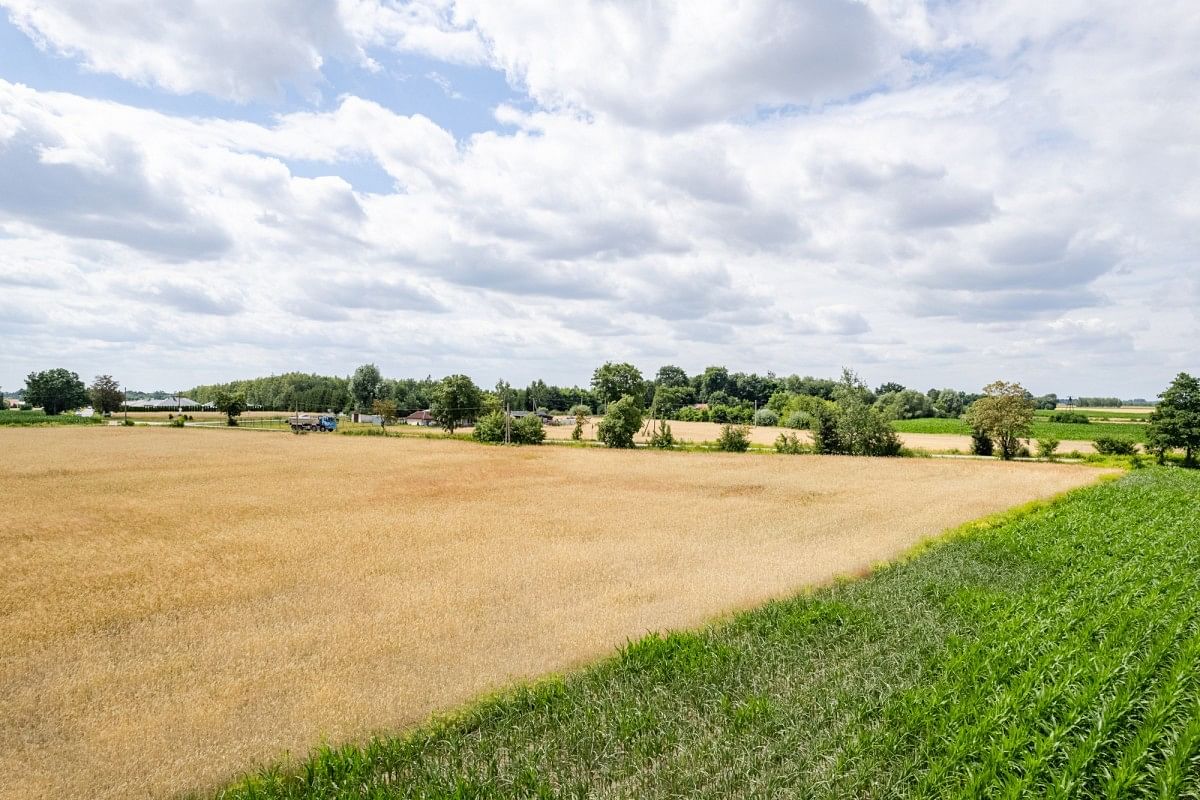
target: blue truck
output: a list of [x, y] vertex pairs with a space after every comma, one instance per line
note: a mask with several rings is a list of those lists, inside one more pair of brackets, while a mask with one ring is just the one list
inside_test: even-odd
[[336, 417], [330, 414], [299, 414], [289, 418], [287, 421], [292, 430], [296, 432], [307, 431], [330, 432], [336, 430], [337, 424]]

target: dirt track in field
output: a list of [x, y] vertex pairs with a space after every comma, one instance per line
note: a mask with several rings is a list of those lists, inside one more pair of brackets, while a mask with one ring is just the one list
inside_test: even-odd
[[650, 630], [686, 626], [846, 573], [856, 574], [952, 525], [1095, 480], [1096, 471], [1075, 466], [919, 459], [868, 459], [480, 446], [462, 442], [166, 428], [0, 429], [0, 476], [7, 500], [0, 508], [0, 775], [0, 798], [145, 797], [208, 789], [286, 751], [300, 756], [323, 738], [334, 742], [403, 727], [508, 683], [593, 659]]

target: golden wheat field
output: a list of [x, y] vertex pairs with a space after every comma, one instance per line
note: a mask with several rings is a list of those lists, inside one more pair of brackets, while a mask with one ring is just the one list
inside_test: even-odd
[[0, 476], [6, 497], [0, 512], [0, 767], [3, 798], [158, 797], [210, 789], [256, 764], [306, 752], [312, 745], [403, 727], [512, 681], [570, 667], [650, 630], [687, 626], [887, 559], [951, 525], [1090, 482], [1098, 473], [1080, 466], [937, 460], [607, 451], [591, 448], [499, 448], [454, 441], [185, 429], [100, 427], [0, 430]]

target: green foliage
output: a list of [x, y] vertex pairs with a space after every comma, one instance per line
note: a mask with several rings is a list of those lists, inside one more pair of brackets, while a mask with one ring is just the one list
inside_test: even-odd
[[984, 396], [972, 403], [966, 414], [966, 422], [972, 429], [986, 433], [999, 449], [1001, 458], [1007, 460], [1019, 455], [1020, 439], [1032, 436], [1032, 423], [1034, 416], [1034, 406], [1023, 387], [1016, 383], [997, 381], [984, 387]]
[[1059, 444], [1059, 440], [1051, 438], [1041, 438], [1037, 440], [1037, 454], [1039, 458], [1048, 459], [1052, 460], [1055, 456]]
[[750, 406], [733, 406], [721, 404], [711, 406], [708, 410], [708, 421], [716, 423], [745, 425], [752, 421], [754, 412]]
[[936, 413], [934, 406], [926, 395], [912, 390], [900, 390], [879, 395], [875, 403], [875, 407], [886, 420], [893, 420], [933, 417]]
[[658, 419], [652, 427], [651, 435], [648, 441], [650, 447], [661, 449], [670, 449], [674, 447], [676, 441], [673, 435], [669, 423], [664, 419]]
[[1093, 442], [1094, 446], [1098, 453], [1105, 455], [1131, 455], [1137, 452], [1137, 448], [1135, 444], [1128, 441], [1103, 436], [1096, 438]]
[[481, 416], [476, 422], [471, 435], [477, 441], [488, 443], [503, 443], [505, 439], [506, 415], [503, 411], [493, 411]]
[[90, 401], [95, 412], [102, 415], [109, 414], [119, 410], [124, 400], [124, 394], [119, 384], [109, 375], [100, 375], [95, 377], [94, 381], [89, 390]]
[[223, 390], [217, 393], [214, 403], [217, 410], [226, 414], [228, 426], [237, 426], [236, 416], [237, 418], [246, 408], [247, 403], [244, 395], [240, 393], [233, 393]]
[[901, 454], [902, 445], [898, 436], [878, 409], [872, 405], [872, 394], [851, 370], [844, 370], [842, 379], [833, 392], [835, 402], [820, 401], [814, 410], [812, 428], [814, 451], [821, 454], [839, 454], [877, 456], [893, 456]]
[[582, 441], [584, 427], [588, 422], [590, 411], [588, 407], [580, 405], [575, 407], [573, 411], [575, 418], [575, 423], [571, 435], [571, 439], [575, 441]]
[[972, 440], [971, 449], [972, 454], [980, 456], [986, 456], [991, 457], [994, 453], [994, 444], [989, 434], [981, 430], [971, 430], [971, 436]]
[[672, 386], [658, 385], [655, 390], [651, 406], [659, 413], [666, 416], [673, 416], [683, 407], [691, 403], [694, 398], [694, 393], [690, 386]]
[[1185, 465], [1193, 465], [1196, 451], [1200, 449], [1200, 381], [1186, 373], [1180, 373], [1160, 396], [1160, 401], [1151, 415], [1148, 433], [1148, 441], [1161, 460], [1168, 449], [1185, 449]]
[[267, 767], [221, 792], [221, 800], [392, 799], [413, 797], [782, 797], [809, 798], [1184, 798], [1200, 796], [1198, 634], [1195, 588], [1200, 581], [1200, 544], [1193, 524], [1200, 515], [1200, 474], [1180, 470], [1145, 469], [1029, 512], [972, 524], [915, 557], [869, 575], [777, 601], [695, 630], [646, 636], [587, 668], [513, 688], [427, 725], [354, 744], [320, 747], [296, 767]]
[[586, 418], [590, 416], [592, 412], [592, 410], [590, 406], [583, 404], [577, 404], [572, 406], [568, 412], [568, 416], [574, 417], [578, 419], [580, 416], [584, 417], [584, 421], [586, 422]]
[[77, 373], [61, 368], [56, 368], [41, 372], [31, 373], [26, 377], [25, 401], [33, 406], [41, 406], [46, 415], [53, 416], [88, 405], [88, 397], [86, 388]]
[[122, 425], [125, 426], [131, 427], [135, 425], [134, 421], [127, 418], [122, 420]]
[[789, 411], [783, 421], [784, 426], [793, 429], [807, 429], [811, 427], [813, 422], [813, 415], [805, 411]]
[[545, 438], [545, 431], [541, 419], [534, 414], [530, 414], [513, 421], [511, 428], [510, 437], [511, 442], [517, 444], [541, 444]]
[[776, 426], [779, 422], [779, 414], [770, 408], [763, 408], [755, 412], [753, 419], [754, 424], [760, 426]]
[[612, 448], [632, 448], [634, 444], [634, 437], [643, 424], [643, 410], [641, 404], [631, 396], [627, 395], [609, 404], [607, 411], [597, 428], [597, 438], [606, 446]]
[[371, 413], [380, 417], [381, 423], [381, 427], [386, 428], [387, 425], [395, 422], [397, 418], [398, 413], [395, 402], [389, 399], [375, 399], [371, 405]]
[[1090, 424], [1091, 420], [1086, 414], [1074, 411], [1057, 411], [1048, 416], [1049, 421], [1062, 424]]
[[0, 427], [86, 426], [102, 424], [103, 420], [99, 416], [87, 417], [82, 417], [72, 414], [62, 414], [50, 416], [41, 411], [25, 410], [0, 410]]
[[656, 374], [654, 382], [659, 387], [679, 388], [680, 387], [690, 387], [689, 379], [686, 373], [682, 368], [672, 365], [665, 365], [660, 368]]
[[[185, 427], [186, 422], [182, 414], [181, 416], [172, 416], [166, 425], [174, 428], [181, 428]], [[236, 423], [230, 422], [231, 425]]]
[[786, 454], [801, 454], [812, 451], [809, 447], [800, 441], [798, 437], [795, 433], [780, 433], [774, 443], [774, 447], [777, 453]]
[[364, 412], [371, 408], [373, 403], [380, 398], [383, 388], [383, 378], [377, 366], [373, 363], [359, 366], [354, 372], [349, 385], [349, 390], [355, 409], [360, 412]]
[[430, 409], [431, 416], [439, 426], [452, 435], [456, 427], [474, 420], [479, 413], [482, 399], [481, 391], [468, 376], [460, 374], [448, 376], [438, 383], [432, 394]]
[[746, 425], [724, 424], [716, 443], [718, 450], [726, 452], [744, 452], [750, 448], [749, 429]]
[[595, 369], [591, 383], [593, 390], [602, 401], [610, 403], [619, 401], [623, 397], [631, 397], [639, 406], [643, 405], [645, 383], [639, 370], [631, 364], [608, 362]]
[[[184, 394], [200, 403], [214, 402], [218, 392], [224, 391], [232, 394], [241, 393], [246, 397], [248, 408], [269, 410], [310, 412], [352, 410], [347, 378], [294, 372], [266, 377], [233, 381], [229, 383], [197, 386]], [[397, 397], [393, 397], [401, 408], [424, 408], [424, 404], [406, 404]], [[130, 400], [141, 399], [138, 392], [130, 392]]]

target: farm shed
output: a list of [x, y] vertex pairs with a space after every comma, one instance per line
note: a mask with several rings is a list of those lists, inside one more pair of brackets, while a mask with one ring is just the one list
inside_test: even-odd
[[426, 427], [435, 425], [436, 423], [429, 409], [416, 411], [406, 417], [404, 421], [406, 425], [421, 426]]

